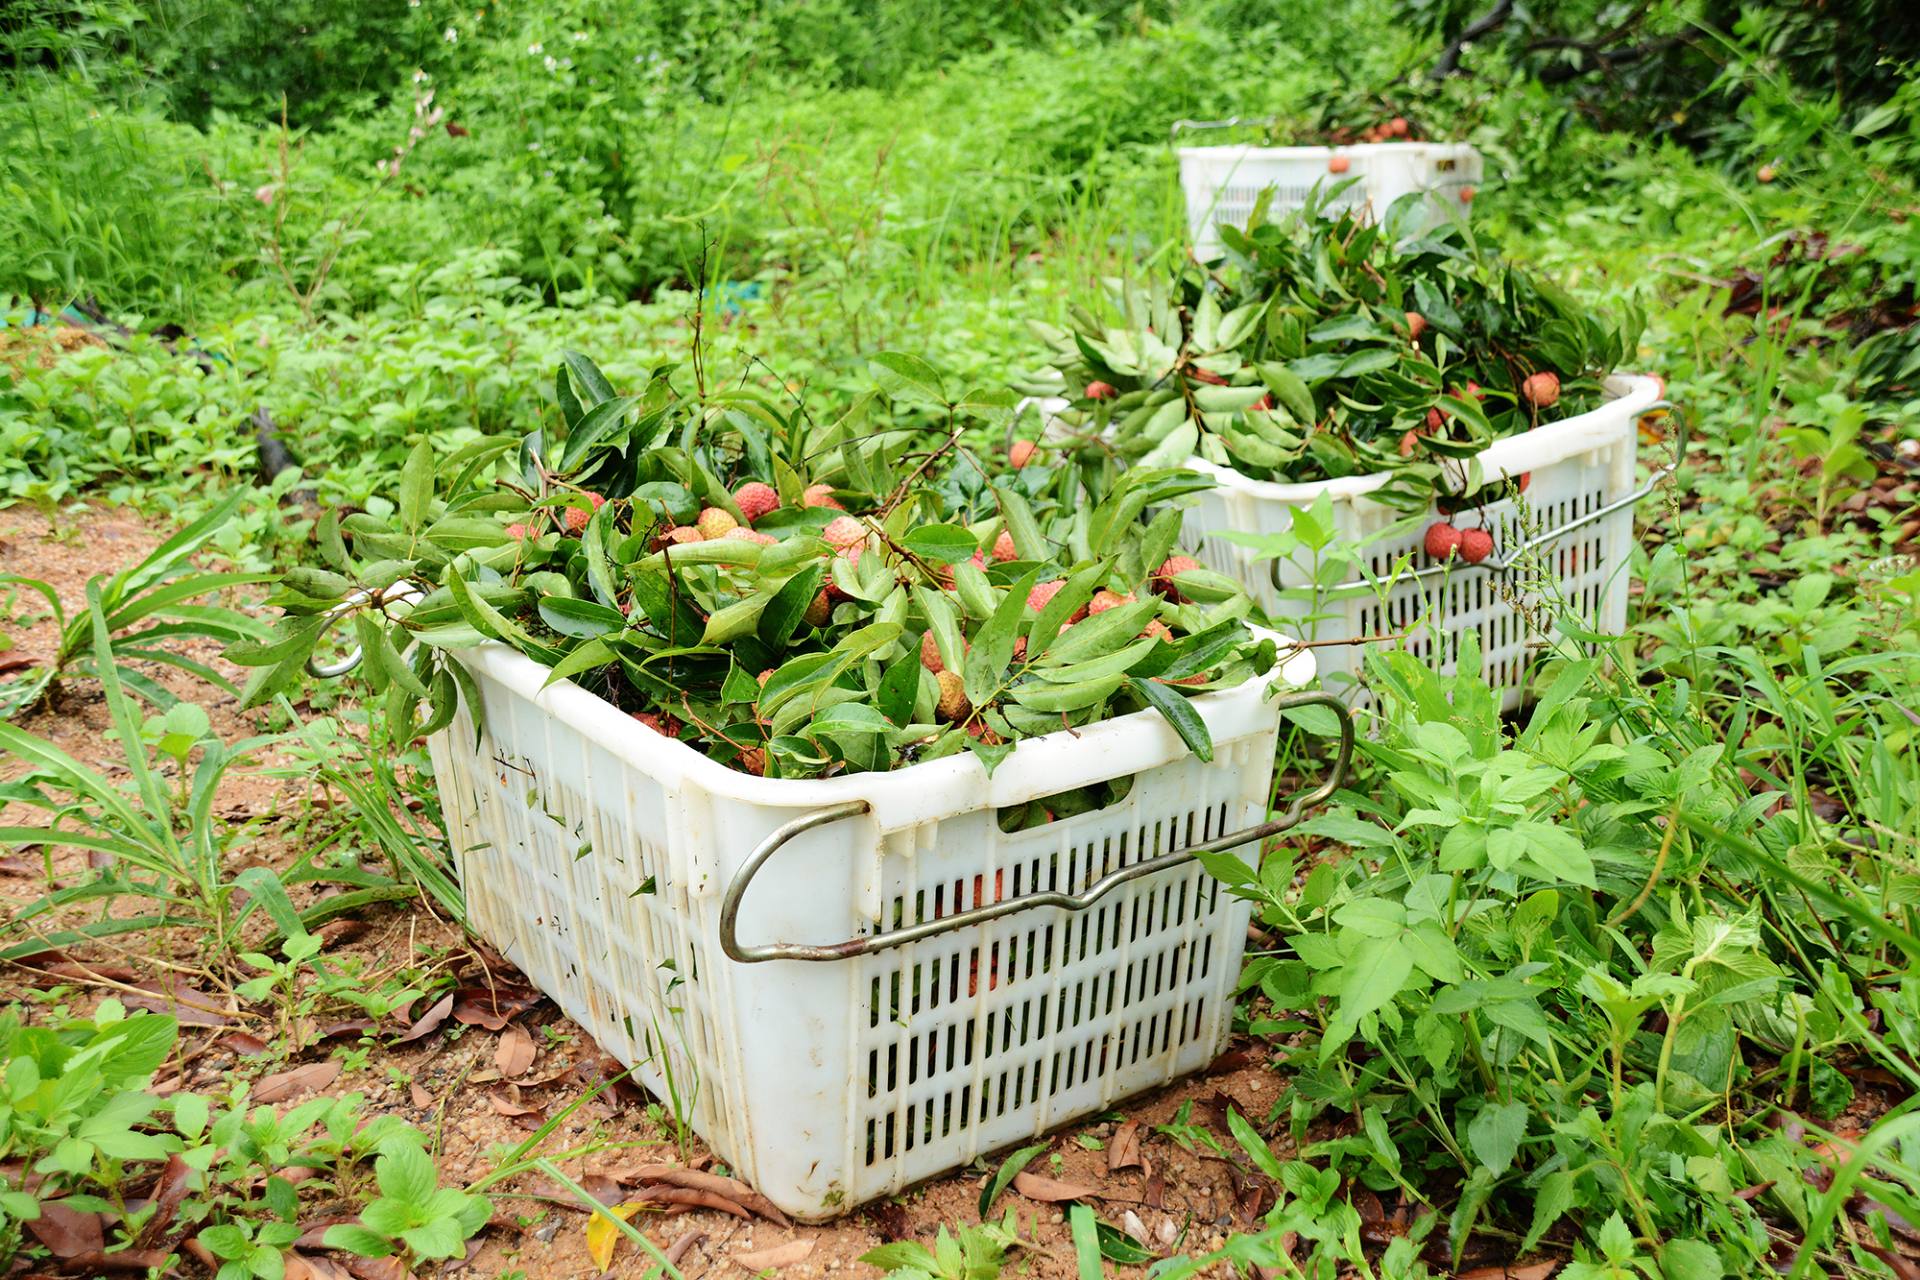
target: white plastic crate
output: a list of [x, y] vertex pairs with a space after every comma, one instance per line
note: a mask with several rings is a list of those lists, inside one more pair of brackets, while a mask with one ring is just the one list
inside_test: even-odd
[[[1378, 216], [1403, 194], [1421, 191], [1432, 193], [1436, 218], [1465, 212], [1471, 197], [1468, 191], [1482, 181], [1483, 161], [1476, 149], [1466, 144], [1406, 142], [1323, 147], [1210, 146], [1178, 149], [1190, 236], [1196, 256], [1215, 257], [1221, 246], [1217, 228], [1221, 225], [1245, 226], [1261, 193], [1271, 187], [1270, 216], [1275, 220], [1304, 204], [1316, 188], [1352, 178], [1360, 179], [1335, 198], [1333, 206], [1359, 206], [1367, 216]], [[1335, 156], [1345, 156], [1350, 164], [1345, 173], [1331, 173], [1328, 162]]]
[[[1216, 759], [1202, 763], [1151, 710], [1020, 743], [991, 777], [966, 753], [898, 770], [817, 780], [767, 780], [737, 772], [648, 729], [569, 681], [541, 689], [547, 671], [511, 650], [493, 645], [463, 654], [478, 684], [485, 728], [477, 747], [466, 710], [430, 746], [472, 925], [665, 1102], [677, 1094], [684, 1115], [726, 1163], [792, 1216], [819, 1221], [1203, 1067], [1220, 1051], [1228, 1031], [1249, 913], [1191, 858], [1226, 849], [1252, 862], [1261, 838], [1290, 825], [1343, 775], [1350, 737], [1327, 784], [1266, 822], [1280, 708], [1291, 701], [1333, 704], [1326, 694], [1273, 695], [1313, 679], [1313, 655], [1297, 648], [1267, 678], [1192, 700], [1211, 730]], [[995, 810], [1130, 774], [1132, 789], [1113, 805], [1012, 834], [1001, 832]]]
[[[1529, 629], [1514, 605], [1556, 595], [1599, 631], [1624, 629], [1634, 503], [1653, 483], [1636, 488], [1637, 419], [1663, 397], [1662, 383], [1652, 377], [1619, 374], [1606, 382], [1610, 399], [1592, 411], [1496, 441], [1478, 457], [1486, 481], [1529, 473], [1525, 495], [1445, 518], [1435, 508], [1407, 534], [1379, 536], [1407, 516], [1367, 496], [1388, 481], [1386, 473], [1307, 483], [1263, 482], [1194, 458], [1187, 465], [1217, 480], [1216, 488], [1198, 494], [1184, 521], [1182, 544], [1205, 565], [1242, 581], [1274, 622], [1304, 639], [1323, 642], [1410, 632], [1401, 645], [1426, 658], [1438, 653], [1443, 670], [1453, 671], [1462, 634], [1478, 635], [1485, 677], [1510, 709], [1521, 701], [1531, 651]], [[1401, 575], [1384, 595], [1357, 574], [1349, 585], [1322, 586], [1315, 600], [1305, 567], [1281, 560], [1257, 560], [1253, 550], [1211, 535], [1228, 529], [1268, 535], [1289, 529], [1293, 509], [1311, 506], [1324, 493], [1331, 499], [1336, 539], [1348, 547], [1364, 541], [1367, 575], [1383, 583], [1410, 552], [1415, 573]], [[1481, 565], [1435, 565], [1422, 552], [1425, 527], [1442, 518], [1491, 530], [1496, 553]], [[1333, 688], [1348, 685], [1363, 665], [1364, 646], [1337, 644], [1316, 649], [1319, 672]], [[1503, 570], [1525, 542], [1531, 550], [1511, 574]], [[1552, 579], [1547, 592], [1520, 590], [1542, 578]]]

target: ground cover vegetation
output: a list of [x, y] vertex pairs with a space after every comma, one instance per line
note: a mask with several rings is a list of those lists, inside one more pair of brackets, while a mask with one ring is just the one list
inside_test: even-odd
[[[407, 1275], [460, 1260], [495, 1275], [857, 1265], [905, 1276], [1188, 1274], [1695, 1278], [1920, 1274], [1920, 400], [1915, 399], [1920, 80], [1906, 5], [1215, 0], [1084, 9], [975, 3], [515, 4], [26, 0], [0, 14], [0, 538], [0, 890], [0, 1264], [30, 1274]], [[959, 751], [994, 767], [1015, 740], [1145, 708], [1207, 751], [1188, 700], [1270, 664], [1253, 602], [1172, 545], [1186, 453], [1285, 480], [1390, 470], [1412, 511], [1481, 443], [1590, 406], [1613, 368], [1657, 373], [1682, 410], [1641, 420], [1641, 463], [1678, 469], [1639, 509], [1624, 633], [1587, 634], [1545, 594], [1527, 705], [1505, 716], [1488, 685], [1374, 644], [1354, 776], [1257, 866], [1208, 860], [1256, 918], [1235, 1021], [1240, 1074], [1123, 1109], [811, 1236], [699, 1154], [684, 1096], [642, 1098], [510, 970], [465, 936], [424, 735], [454, 714], [462, 644], [500, 637], [729, 767], [784, 778], [882, 769]], [[1224, 266], [1190, 261], [1170, 128], [1233, 115], [1247, 140], [1462, 139], [1488, 160], [1465, 226], [1367, 228], [1345, 219], [1230, 232]], [[1282, 735], [1282, 786], [1325, 761], [1327, 723], [1303, 712]], [[368, 657], [341, 681], [307, 674], [354, 642]], [[1052, 428], [1018, 406], [1023, 390], [1069, 399]], [[422, 597], [323, 628], [332, 604]]]

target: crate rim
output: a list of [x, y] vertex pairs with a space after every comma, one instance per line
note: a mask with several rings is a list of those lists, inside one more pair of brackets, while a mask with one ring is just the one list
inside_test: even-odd
[[[1603, 386], [1614, 394], [1590, 411], [1495, 441], [1477, 455], [1488, 481], [1547, 465], [1581, 449], [1576, 440], [1587, 428], [1623, 413], [1636, 418], [1665, 397], [1665, 381], [1654, 375], [1618, 372], [1606, 377]], [[1219, 487], [1244, 493], [1258, 499], [1291, 504], [1311, 503], [1324, 493], [1337, 501], [1366, 497], [1390, 482], [1393, 472], [1383, 471], [1318, 481], [1281, 482], [1253, 479], [1230, 467], [1220, 466], [1194, 455], [1186, 464], [1189, 469], [1213, 478]]]
[[[646, 728], [602, 698], [569, 679], [544, 684], [548, 669], [503, 643], [491, 642], [452, 654], [551, 716], [556, 722], [595, 741], [616, 758], [669, 786], [693, 785], [711, 796], [769, 809], [812, 808], [859, 800], [871, 802], [870, 816], [883, 832], [919, 824], [929, 804], [956, 811], [1006, 807], [1074, 787], [1159, 767], [1192, 754], [1176, 731], [1152, 708], [1020, 741], [992, 774], [969, 752], [895, 769], [812, 779], [761, 778], [720, 764], [688, 744]], [[1301, 688], [1313, 680], [1317, 669], [1313, 651], [1274, 630], [1253, 626], [1254, 634], [1274, 639], [1282, 648], [1272, 669], [1233, 688], [1205, 693], [1188, 700], [1217, 737], [1235, 720], [1251, 718], [1277, 687]]]
[[1269, 146], [1253, 143], [1234, 143], [1177, 147], [1176, 152], [1182, 158], [1256, 158], [1282, 160], [1311, 160], [1335, 154], [1386, 154], [1416, 156], [1437, 151], [1457, 153], [1476, 150], [1473, 144], [1464, 142], [1411, 141], [1354, 144]]

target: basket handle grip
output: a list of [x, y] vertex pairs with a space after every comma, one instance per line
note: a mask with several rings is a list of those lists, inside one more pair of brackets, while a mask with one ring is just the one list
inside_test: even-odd
[[889, 950], [1044, 905], [1081, 912], [1127, 882], [1187, 863], [1200, 855], [1222, 852], [1277, 834], [1298, 824], [1307, 809], [1328, 799], [1345, 783], [1356, 737], [1347, 705], [1329, 692], [1291, 694], [1279, 700], [1280, 711], [1320, 705], [1335, 712], [1341, 737], [1336, 757], [1326, 779], [1310, 792], [1295, 795], [1285, 812], [1263, 822], [1110, 872], [1076, 894], [1051, 891], [996, 902], [878, 935], [856, 937], [825, 945], [780, 942], [751, 946], [740, 943], [737, 930], [739, 911], [747, 889], [766, 862], [795, 836], [829, 823], [870, 811], [866, 800], [847, 801], [797, 817], [774, 831], [756, 847], [727, 889], [721, 905], [720, 942], [724, 955], [741, 964], [778, 960], [827, 961], [847, 959]]
[[[1542, 530], [1502, 554], [1494, 555], [1475, 565], [1456, 564], [1450, 561], [1398, 575], [1393, 579], [1396, 583], [1414, 581], [1475, 568], [1502, 574], [1510, 572], [1530, 553], [1573, 532], [1642, 501], [1673, 474], [1684, 457], [1688, 435], [1688, 423], [1684, 411], [1665, 399], [1650, 403], [1640, 416], [1665, 409], [1679, 420], [1680, 428], [1675, 441], [1674, 460], [1655, 469], [1644, 484], [1631, 493], [1554, 528]], [[1270, 564], [1270, 579], [1276, 592], [1287, 590], [1280, 581], [1281, 561], [1276, 557]], [[1348, 581], [1328, 590], [1335, 592], [1369, 586], [1368, 581]]]
[[1206, 120], [1184, 119], [1175, 121], [1170, 128], [1170, 139], [1176, 139], [1181, 132], [1192, 130], [1204, 130], [1236, 127], [1246, 125], [1271, 125], [1277, 123], [1281, 117], [1276, 116], [1254, 117], [1243, 117], [1235, 116], [1220, 120]]

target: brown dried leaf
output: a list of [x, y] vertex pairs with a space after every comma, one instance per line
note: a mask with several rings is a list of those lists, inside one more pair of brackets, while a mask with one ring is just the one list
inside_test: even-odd
[[535, 1047], [531, 1035], [520, 1025], [509, 1025], [501, 1036], [496, 1051], [496, 1064], [502, 1076], [510, 1078], [522, 1075], [532, 1066], [535, 1056]]
[[309, 1255], [289, 1250], [284, 1256], [285, 1266], [285, 1280], [350, 1280], [351, 1273], [344, 1267], [325, 1255]]
[[706, 1233], [696, 1228], [683, 1233], [663, 1253], [669, 1263], [677, 1266], [689, 1251], [703, 1241], [706, 1237]]
[[349, 1257], [346, 1262], [349, 1274], [357, 1280], [411, 1280], [411, 1273], [399, 1258], [366, 1259], [357, 1257]]
[[1139, 1122], [1131, 1120], [1119, 1126], [1115, 1131], [1107, 1149], [1107, 1167], [1110, 1174], [1131, 1167], [1144, 1167], [1140, 1149]]
[[439, 1028], [447, 1019], [454, 1007], [455, 997], [453, 993], [449, 993], [431, 1006], [412, 1023], [408, 1031], [394, 1041], [395, 1045], [409, 1043], [423, 1038]]
[[329, 1024], [316, 1031], [315, 1038], [322, 1041], [351, 1035], [356, 1036], [374, 1029], [375, 1023], [369, 1019], [351, 1019]]
[[491, 1109], [497, 1114], [509, 1117], [519, 1117], [541, 1114], [542, 1108], [524, 1106], [505, 1097], [498, 1093], [488, 1093], [486, 1097]]
[[26, 1223], [28, 1230], [59, 1259], [70, 1259], [100, 1252], [104, 1246], [104, 1235], [101, 1217], [98, 1213], [76, 1210], [56, 1199], [41, 1201], [40, 1217]]
[[1015, 1191], [1029, 1199], [1045, 1203], [1057, 1203], [1098, 1197], [1099, 1193], [1093, 1188], [1022, 1171], [1013, 1178], [1012, 1186]]
[[1479, 1267], [1459, 1273], [1455, 1280], [1548, 1280], [1561, 1266], [1561, 1260], [1549, 1260], [1522, 1266], [1495, 1265]]
[[669, 1206], [682, 1206], [711, 1209], [744, 1219], [752, 1217], [747, 1209], [733, 1200], [708, 1190], [654, 1184], [637, 1188], [633, 1194], [648, 1203]]
[[434, 1100], [431, 1094], [417, 1082], [410, 1082], [410, 1099], [416, 1108], [422, 1110], [430, 1110], [434, 1105]]
[[751, 1251], [736, 1252], [733, 1257], [736, 1262], [747, 1269], [755, 1272], [792, 1265], [802, 1261], [811, 1255], [815, 1247], [815, 1239], [804, 1238], [786, 1243]]
[[269, 1046], [265, 1040], [249, 1033], [236, 1031], [221, 1037], [219, 1043], [244, 1056], [257, 1056], [266, 1052]]
[[122, 1001], [127, 1007], [173, 1015], [182, 1026], [223, 1027], [233, 1023], [232, 1008], [218, 997], [175, 982], [170, 976], [164, 981], [149, 980], [138, 983], [139, 992], [125, 991], [121, 993]]
[[129, 1249], [110, 1252], [92, 1252], [64, 1260], [69, 1271], [78, 1274], [97, 1276], [106, 1271], [120, 1271], [145, 1273], [165, 1267], [170, 1254], [155, 1250]]
[[177, 1153], [170, 1155], [152, 1193], [153, 1213], [141, 1235], [140, 1242], [144, 1244], [156, 1244], [171, 1225], [190, 1189], [195, 1172]]
[[461, 986], [454, 994], [452, 1016], [464, 1025], [478, 1025], [492, 1031], [503, 1031], [511, 1018], [531, 1008], [544, 997], [534, 989], [502, 983]]
[[730, 1177], [670, 1164], [646, 1163], [612, 1171], [614, 1176], [627, 1185], [656, 1184], [710, 1192], [783, 1227], [792, 1225], [779, 1208], [744, 1182]]
[[326, 1088], [341, 1074], [342, 1064], [336, 1059], [302, 1065], [290, 1070], [263, 1077], [252, 1094], [255, 1103], [271, 1103], [281, 1101], [304, 1092], [317, 1092]]

